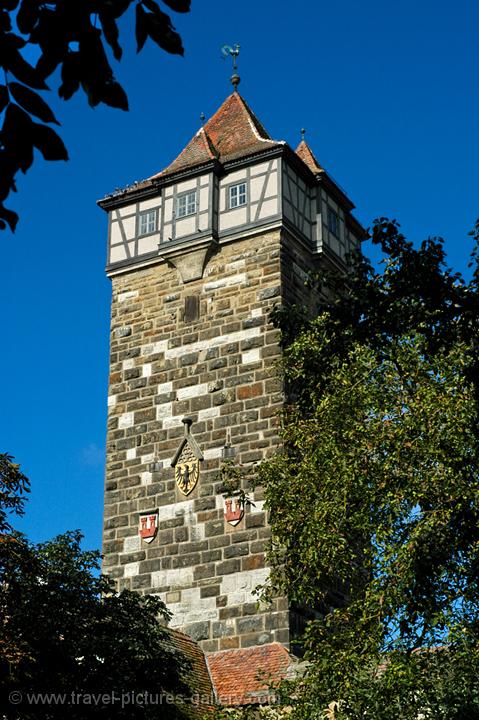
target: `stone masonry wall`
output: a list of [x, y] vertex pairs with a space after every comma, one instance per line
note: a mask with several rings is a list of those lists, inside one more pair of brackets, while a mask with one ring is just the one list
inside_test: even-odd
[[[280, 230], [226, 244], [209, 260], [203, 278], [183, 285], [176, 270], [165, 262], [112, 277], [111, 355], [104, 537], [104, 570], [116, 580], [119, 588], [126, 587], [145, 593], [159, 593], [174, 614], [170, 625], [181, 629], [199, 641], [205, 651], [249, 646], [275, 641], [289, 645], [289, 615], [287, 599], [276, 599], [270, 607], [259, 607], [253, 589], [267, 578], [263, 549], [269, 533], [260, 492], [253, 497], [254, 507], [247, 507], [243, 520], [234, 528], [225, 521], [218, 477], [222, 451], [229, 429], [236, 462], [248, 467], [273, 453], [278, 443], [275, 416], [283, 401], [282, 386], [273, 369], [278, 355], [277, 334], [267, 319], [273, 303], [281, 301], [282, 283]], [[191, 430], [204, 455], [198, 485], [187, 498], [178, 491], [170, 463], [184, 435], [182, 417], [193, 418]], [[159, 533], [149, 545], [138, 536], [139, 514], [159, 508]]]

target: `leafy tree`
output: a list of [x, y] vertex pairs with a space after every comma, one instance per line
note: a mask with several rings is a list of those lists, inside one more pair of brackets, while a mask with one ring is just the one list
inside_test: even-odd
[[416, 249], [400, 234], [398, 225], [382, 219], [373, 226], [373, 239], [387, 255], [382, 271], [377, 273], [364, 258], [356, 258], [349, 273], [342, 278], [318, 277], [322, 298], [318, 317], [310, 319], [298, 308], [278, 310], [275, 318], [283, 329], [284, 373], [292, 401], [281, 417], [284, 450], [259, 468], [258, 480], [265, 488], [273, 535], [269, 556], [273, 566], [271, 588], [317, 610], [317, 619], [309, 624], [303, 643], [311, 665], [305, 678], [285, 688], [285, 702], [294, 697], [292, 718], [328, 718], [332, 720], [445, 718], [479, 718], [479, 490], [478, 403], [479, 275], [476, 267], [469, 282], [446, 267], [442, 240], [430, 239]]
[[[32, 164], [34, 149], [38, 149], [46, 160], [68, 160], [67, 151], [62, 141], [51, 125], [59, 124], [47, 102], [36, 91], [49, 90], [46, 81], [58, 68], [62, 74], [58, 95], [68, 101], [81, 87], [92, 107], [101, 103], [128, 111], [128, 99], [122, 87], [116, 80], [107, 53], [108, 45], [115, 60], [121, 60], [122, 50], [119, 40], [118, 21], [132, 5], [131, 0], [0, 0], [0, 67], [4, 70], [5, 83], [0, 85], [0, 113], [3, 117], [3, 124], [0, 134], [0, 229], [5, 229], [7, 225], [14, 231], [18, 220], [17, 214], [3, 205], [10, 192], [16, 190], [15, 177], [20, 170], [25, 174]], [[136, 5], [136, 18], [135, 31], [138, 52], [149, 38], [168, 53], [183, 55], [182, 42], [168, 15], [162, 11], [156, 0], [137, 0]], [[191, 0], [162, 0], [168, 7], [179, 13], [189, 12]], [[37, 59], [34, 66], [28, 60], [33, 54]]]
[[[165, 606], [156, 596], [143, 596], [131, 591], [115, 592], [113, 581], [99, 573], [101, 556], [97, 551], [82, 551], [80, 532], [71, 532], [39, 545], [33, 545], [22, 535], [11, 530], [4, 520], [0, 538], [0, 687], [3, 698], [2, 717], [18, 720], [32, 718], [82, 718], [104, 716], [179, 719], [190, 716], [191, 709], [174, 698], [190, 695], [185, 679], [189, 672], [188, 664], [175, 647], [170, 635], [162, 623], [169, 616]], [[1, 455], [0, 518], [5, 506], [20, 510], [18, 493], [25, 487], [26, 480], [9, 456]]]

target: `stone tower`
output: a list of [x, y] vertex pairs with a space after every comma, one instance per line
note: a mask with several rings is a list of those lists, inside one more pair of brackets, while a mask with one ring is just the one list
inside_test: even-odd
[[321, 262], [340, 267], [365, 234], [351, 213], [354, 205], [320, 165], [303, 139], [295, 152], [284, 142], [273, 141], [236, 89], [166, 170], [99, 201], [109, 218], [107, 274], [112, 280], [111, 342], [104, 536], [104, 568], [119, 584], [144, 593], [159, 593], [173, 613], [171, 625], [189, 634], [208, 652], [279, 642], [288, 648], [297, 620], [285, 597], [275, 600], [271, 606], [259, 607], [253, 590], [267, 578], [264, 551], [269, 531], [260, 492], [250, 498], [254, 504], [242, 507], [236, 496], [225, 498], [219, 489], [219, 468], [224, 456], [247, 468], [274, 453], [278, 443], [275, 417], [283, 401], [282, 386], [273, 369], [279, 354], [276, 332], [268, 317], [274, 304], [308, 301], [304, 280]]

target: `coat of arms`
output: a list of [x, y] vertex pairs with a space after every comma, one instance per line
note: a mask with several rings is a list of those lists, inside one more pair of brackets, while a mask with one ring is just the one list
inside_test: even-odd
[[234, 497], [226, 497], [224, 500], [224, 516], [226, 521], [233, 526], [236, 526], [242, 519], [244, 515], [244, 501], [239, 497], [232, 496]]
[[193, 421], [189, 418], [184, 418], [185, 435], [171, 463], [175, 470], [175, 480], [180, 491], [185, 495], [189, 495], [195, 487], [199, 478], [199, 462], [204, 459], [199, 447], [190, 432], [190, 427]]
[[156, 535], [158, 530], [158, 511], [154, 511], [139, 516], [139, 534], [142, 540], [148, 543], [152, 542]]

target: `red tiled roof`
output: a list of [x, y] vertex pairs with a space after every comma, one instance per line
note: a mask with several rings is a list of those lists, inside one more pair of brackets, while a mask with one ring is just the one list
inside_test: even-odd
[[270, 686], [277, 683], [286, 676], [291, 660], [287, 650], [277, 642], [270, 644], [242, 649], [225, 650], [208, 654], [207, 660], [219, 704], [227, 707], [238, 705], [265, 703], [271, 698]]
[[182, 632], [168, 628], [169, 641], [173, 647], [177, 651], [189, 661], [190, 665], [189, 671], [184, 679], [191, 692], [191, 702], [186, 702], [181, 705], [181, 709], [190, 720], [202, 720], [213, 712], [216, 701], [210, 675], [204, 654], [198, 644], [191, 638]]
[[324, 172], [324, 170], [319, 163], [312, 152], [308, 144], [303, 140], [302, 140], [296, 149], [296, 153], [300, 158], [314, 174]]
[[222, 162], [252, 155], [285, 143], [272, 140], [268, 133], [244, 100], [237, 92], [233, 92], [223, 103], [217, 111], [196, 134], [176, 159], [164, 170], [150, 179], [162, 177], [203, 164], [216, 158]]

